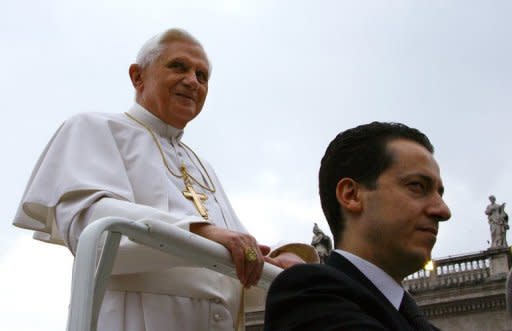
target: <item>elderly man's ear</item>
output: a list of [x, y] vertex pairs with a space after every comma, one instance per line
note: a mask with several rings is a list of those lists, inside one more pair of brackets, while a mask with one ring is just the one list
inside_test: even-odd
[[131, 64], [129, 68], [129, 74], [133, 87], [138, 90], [142, 88], [143, 84], [142, 76], [142, 72], [140, 66], [137, 64]]
[[362, 211], [363, 204], [362, 199], [362, 192], [361, 187], [357, 182], [350, 178], [343, 178], [337, 183], [336, 190], [336, 194], [337, 200], [340, 205], [341, 209], [349, 213], [354, 213], [356, 214]]

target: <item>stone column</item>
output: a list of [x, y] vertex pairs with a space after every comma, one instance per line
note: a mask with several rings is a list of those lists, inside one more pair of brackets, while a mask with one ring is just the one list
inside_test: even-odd
[[490, 275], [491, 277], [502, 274], [508, 274], [510, 267], [510, 248], [506, 247], [505, 248], [495, 249], [491, 249], [487, 250], [492, 254], [490, 257]]

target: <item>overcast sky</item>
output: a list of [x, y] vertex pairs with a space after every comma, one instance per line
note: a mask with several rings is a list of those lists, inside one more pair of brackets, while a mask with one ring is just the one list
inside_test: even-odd
[[24, 0], [3, 2], [0, 35], [3, 44], [0, 106], [3, 111], [1, 189], [0, 258], [0, 318], [3, 330], [64, 330], [66, 320], [72, 258], [65, 248], [39, 243], [30, 238], [30, 233], [10, 225], [32, 168], [46, 143], [63, 120], [79, 112], [123, 112], [133, 103], [133, 92], [128, 76], [128, 67], [142, 43], [153, 35], [169, 27], [184, 27], [202, 42], [213, 64], [208, 97], [202, 114], [186, 128], [184, 141], [214, 166], [238, 215], [260, 242], [271, 244], [288, 241], [310, 242], [314, 221], [328, 234], [317, 196], [317, 175], [320, 159], [327, 145], [337, 133], [347, 128], [374, 120], [402, 122], [425, 132], [433, 142], [446, 187], [445, 199], [452, 211], [452, 220], [441, 225], [433, 257], [442, 257], [487, 249], [490, 236], [485, 211], [489, 194], [495, 194], [498, 202], [512, 203], [512, 160], [510, 156], [512, 88], [511, 1], [387, 1], [383, 0], [367, 1], [263, 1], [148, 1], [117, 0], [105, 1]]

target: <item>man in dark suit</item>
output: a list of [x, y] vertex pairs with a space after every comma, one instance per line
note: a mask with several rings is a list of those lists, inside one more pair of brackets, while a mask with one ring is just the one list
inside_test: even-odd
[[439, 222], [450, 219], [450, 211], [442, 198], [444, 190], [438, 166], [433, 156], [433, 147], [427, 137], [419, 131], [401, 124], [373, 122], [350, 129], [341, 133], [330, 143], [322, 160], [319, 175], [319, 183], [321, 204], [333, 235], [336, 249], [328, 258], [325, 265], [319, 264], [298, 265], [284, 271], [277, 277], [269, 290], [266, 304], [265, 331], [334, 331], [345, 330], [376, 331], [438, 330], [426, 320], [411, 297], [400, 284], [404, 277], [422, 268], [431, 256], [431, 251], [436, 240]]

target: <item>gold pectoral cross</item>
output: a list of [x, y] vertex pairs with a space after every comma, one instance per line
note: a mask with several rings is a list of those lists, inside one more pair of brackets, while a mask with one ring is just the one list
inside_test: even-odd
[[203, 201], [207, 200], [208, 197], [203, 193], [199, 193], [195, 191], [191, 182], [185, 166], [183, 165], [179, 168], [183, 176], [183, 180], [185, 185], [185, 190], [182, 192], [185, 197], [193, 202], [196, 209], [202, 217], [206, 220], [208, 220], [208, 216], [207, 209], [203, 206]]

